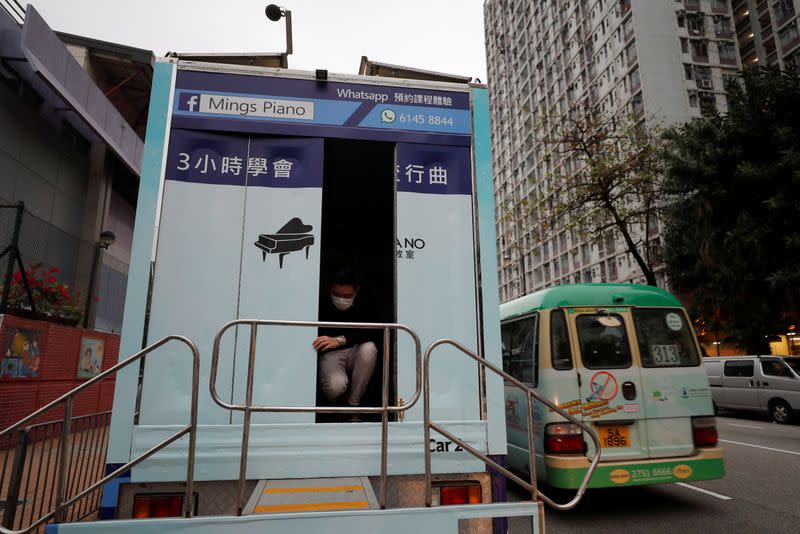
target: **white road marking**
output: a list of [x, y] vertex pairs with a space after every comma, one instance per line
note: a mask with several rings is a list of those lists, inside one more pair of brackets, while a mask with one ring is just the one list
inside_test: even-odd
[[752, 444], [734, 441], [722, 439], [717, 440], [721, 442], [734, 444], [746, 446], [780, 452], [796, 455], [800, 456], [800, 452], [792, 451], [781, 449], [774, 448]]
[[683, 487], [696, 491], [715, 497], [722, 500], [732, 500], [732, 497], [727, 496], [717, 493], [695, 486], [685, 483], [680, 483], [680, 482], [676, 485]]
[[764, 427], [748, 425], [736, 424], [732, 423], [728, 423], [729, 426], [740, 427], [744, 428], [757, 429], [763, 429]]

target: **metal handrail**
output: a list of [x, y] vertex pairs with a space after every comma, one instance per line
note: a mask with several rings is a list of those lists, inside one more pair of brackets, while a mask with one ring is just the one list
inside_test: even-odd
[[[534, 502], [537, 495], [555, 509], [566, 510], [574, 508], [582, 497], [599, 461], [601, 448], [596, 434], [591, 427], [568, 413], [526, 385], [456, 341], [448, 339], [440, 339], [431, 344], [426, 351], [424, 362], [424, 433], [426, 506], [431, 507], [432, 497], [431, 466], [430, 435], [431, 428], [448, 439], [458, 444], [466, 451], [489, 465], [530, 492]], [[521, 389], [527, 395], [527, 408], [530, 473], [530, 482], [526, 482], [510, 471], [476, 449], [430, 420], [430, 378], [429, 365], [432, 352], [436, 347], [445, 344], [452, 345], [481, 365], [499, 375]], [[533, 398], [544, 404], [566, 419], [582, 428], [590, 437], [596, 446], [594, 456], [574, 498], [565, 504], [557, 503], [539, 491], [536, 485], [536, 479], [533, 422]]]
[[[422, 393], [422, 383], [421, 370], [422, 366], [421, 343], [417, 334], [410, 328], [404, 325], [395, 323], [359, 323], [308, 321], [239, 319], [227, 323], [216, 335], [213, 347], [210, 377], [210, 390], [212, 399], [222, 408], [244, 412], [242, 442], [238, 488], [237, 514], [242, 515], [245, 504], [245, 486], [251, 412], [327, 413], [382, 413], [380, 504], [382, 510], [386, 508], [388, 465], [388, 413], [402, 413], [414, 406]], [[254, 367], [258, 326], [285, 326], [383, 330], [383, 366], [382, 407], [275, 406], [256, 406], [252, 405]], [[223, 335], [229, 328], [247, 324], [251, 328], [245, 405], [226, 402], [219, 397], [216, 387], [220, 345]], [[416, 386], [415, 392], [410, 401], [393, 406], [388, 406], [389, 355], [390, 351], [390, 330], [403, 330], [411, 336], [415, 344]]]
[[[105, 484], [174, 442], [188, 433], [189, 441], [187, 464], [187, 481], [184, 502], [184, 515], [189, 518], [193, 512], [193, 474], [196, 444], [197, 410], [200, 359], [197, 347], [191, 340], [183, 336], [171, 335], [163, 338], [122, 361], [70, 391], [0, 432], [0, 438], [22, 427], [27, 423], [39, 417], [63, 402], [65, 406], [58, 455], [58, 470], [55, 490], [56, 496], [55, 510], [44, 515], [24, 529], [13, 531], [0, 526], [0, 534], [26, 534], [52, 518], [59, 524], [62, 520], [65, 510], [80, 500], [89, 495]], [[139, 456], [112, 472], [71, 498], [65, 498], [67, 475], [68, 439], [75, 395], [140, 359], [171, 340], [182, 342], [190, 348], [193, 358], [191, 422], [176, 433], [155, 445]]]
[[[55, 423], [62, 422], [62, 419], [52, 419], [54, 420], [46, 421], [30, 425], [24, 428], [25, 431], [32, 431], [40, 427], [51, 425]], [[76, 420], [91, 416], [95, 416], [108, 415], [113, 414], [111, 410], [100, 412], [96, 412], [80, 416], [75, 416], [71, 419]]]
[[[52, 486], [50, 465], [53, 455], [46, 443], [55, 439], [56, 435], [60, 434], [62, 419], [57, 419], [27, 426], [8, 437], [7, 445], [16, 440], [16, 445], [6, 490], [6, 505], [3, 511], [3, 520], [0, 526], [12, 529], [19, 515], [20, 529], [25, 524], [24, 515], [28, 511], [29, 521], [33, 520], [38, 499], [40, 515], [50, 499], [45, 498], [47, 488]], [[100, 430], [101, 426], [107, 428], [112, 411], [105, 411], [73, 417], [69, 428], [83, 434], [77, 451], [85, 451], [84, 446], [88, 444], [92, 453], [102, 450], [99, 456], [84, 463], [83, 454], [70, 481], [71, 489], [82, 482], [91, 483], [99, 468], [102, 477], [102, 467], [105, 457], [105, 446], [97, 443], [106, 443], [107, 429]], [[96, 510], [87, 498], [79, 510], [73, 509], [73, 517], [85, 517], [83, 505], [88, 505], [86, 515]], [[27, 465], [27, 475], [25, 479], [24, 488], [26, 496], [31, 490], [31, 481], [35, 498], [29, 503], [27, 499], [19, 500], [24, 475]], [[5, 473], [8, 462], [7, 457], [0, 472], [0, 485], [5, 486]], [[32, 477], [37, 447], [39, 454], [38, 468]], [[73, 459], [76, 453], [73, 440]], [[56, 497], [51, 490], [50, 498]], [[99, 498], [94, 505], [99, 507]]]

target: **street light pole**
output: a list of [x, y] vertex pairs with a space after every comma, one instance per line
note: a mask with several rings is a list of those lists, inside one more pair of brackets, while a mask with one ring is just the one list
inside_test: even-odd
[[83, 320], [83, 328], [88, 328], [88, 324], [95, 283], [96, 273], [99, 262], [101, 250], [106, 250], [109, 246], [115, 242], [115, 236], [113, 232], [109, 231], [104, 231], [99, 235], [99, 240], [95, 247], [95, 251], [91, 269], [89, 283], [87, 289], [87, 295]]
[[283, 17], [285, 20], [286, 46], [286, 52], [282, 54], [283, 69], [288, 67], [288, 55], [293, 54], [292, 24], [291, 19], [291, 11], [274, 4], [269, 4], [265, 9], [265, 13], [268, 19], [274, 22], [278, 22]]

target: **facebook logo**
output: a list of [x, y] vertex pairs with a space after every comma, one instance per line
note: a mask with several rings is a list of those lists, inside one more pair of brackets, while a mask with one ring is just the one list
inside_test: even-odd
[[181, 94], [179, 102], [179, 109], [183, 111], [188, 111], [190, 112], [199, 111], [200, 101], [200, 93], [185, 93], [185, 92]]

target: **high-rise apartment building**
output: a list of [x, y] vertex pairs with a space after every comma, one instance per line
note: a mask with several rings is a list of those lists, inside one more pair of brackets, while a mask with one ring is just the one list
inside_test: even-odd
[[[553, 119], [578, 106], [595, 107], [609, 114], [629, 113], [644, 120], [655, 120], [665, 125], [686, 121], [701, 114], [727, 110], [723, 80], [736, 73], [741, 64], [730, 0], [486, 0], [484, 8], [493, 151], [501, 300], [505, 301], [550, 285], [582, 282], [645, 281], [616, 232], [608, 231], [598, 239], [575, 232], [565, 224], [544, 230], [536, 208], [553, 201], [549, 182], [570, 170], [550, 145], [537, 142], [543, 133], [552, 132], [559, 126]], [[657, 224], [644, 236], [641, 227], [637, 236], [657, 246], [659, 235]], [[663, 272], [657, 272], [657, 279], [663, 284]]]
[[800, 8], [800, 0], [733, 0], [732, 5], [738, 42], [743, 65], [758, 65], [777, 66], [782, 69], [800, 66], [800, 31], [798, 27]]

